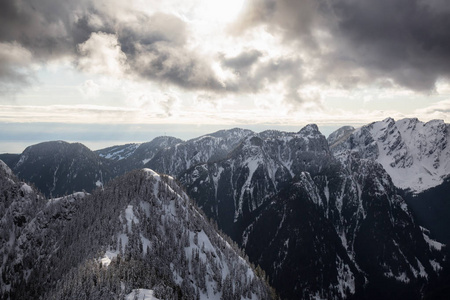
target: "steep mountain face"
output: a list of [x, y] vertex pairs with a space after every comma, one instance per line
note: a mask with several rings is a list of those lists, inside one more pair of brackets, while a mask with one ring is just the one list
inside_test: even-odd
[[186, 187], [188, 192], [204, 210], [207, 215], [217, 220], [221, 229], [240, 244], [243, 230], [254, 217], [254, 212], [265, 202], [278, 192], [283, 185], [288, 184], [292, 178], [302, 170], [306, 170], [314, 174], [320, 171], [321, 166], [320, 161], [325, 164], [332, 159], [326, 140], [323, 135], [319, 134], [317, 126], [310, 124], [297, 133], [286, 133], [271, 131], [247, 136], [240, 145], [229, 154], [226, 159], [214, 162], [200, 164], [187, 170], [179, 176], [180, 182]]
[[165, 174], [176, 176], [195, 165], [206, 162], [219, 160], [227, 156], [229, 152], [239, 145], [243, 138], [252, 133], [252, 131], [243, 129], [236, 128], [229, 130], [223, 130], [207, 135], [202, 136], [182, 143], [179, 143], [169, 148], [165, 148], [159, 152], [144, 166]]
[[394, 299], [398, 297], [418, 300], [421, 296], [421, 290], [427, 283], [435, 281], [443, 265], [442, 245], [428, 238], [415, 223], [402, 198], [395, 194], [395, 188], [380, 165], [369, 161], [352, 158], [348, 166], [351, 170], [356, 167], [359, 171], [357, 175], [353, 173], [329, 173], [312, 178], [308, 173], [301, 174], [292, 184], [281, 191], [273, 198], [244, 233], [244, 248], [251, 259], [255, 259], [272, 277], [272, 283], [280, 292], [281, 296], [290, 299], [306, 299], [314, 297], [325, 299], [363, 298], [370, 299]]
[[[329, 184], [329, 196], [324, 195], [328, 205], [326, 211], [350, 257], [366, 276], [368, 283], [364, 291], [368, 298], [394, 298], [407, 295], [411, 299], [421, 297], [421, 289], [427, 284], [434, 281], [441, 270], [445, 259], [442, 251], [443, 245], [430, 239], [415, 222], [404, 199], [397, 194], [397, 190], [390, 178], [381, 165], [372, 160], [362, 159], [352, 154], [340, 158], [346, 171], [333, 179], [336, 188]], [[317, 188], [321, 190], [325, 187], [319, 183]], [[385, 290], [379, 287], [388, 287]]]
[[315, 201], [321, 198], [316, 194], [310, 194], [309, 187], [315, 184], [306, 172], [300, 180], [285, 188], [272, 198], [255, 220], [244, 232], [244, 247], [247, 254], [267, 272], [283, 299], [344, 299], [353, 296], [356, 292], [361, 293], [365, 278], [356, 265], [349, 257], [331, 222], [326, 218], [323, 208]]
[[82, 144], [76, 143], [69, 143], [61, 141], [46, 142], [27, 147], [20, 156], [16, 164], [11, 167], [15, 174], [22, 179], [31, 182], [41, 191], [48, 196], [52, 195], [54, 196], [70, 194], [76, 191], [85, 190], [89, 192], [95, 188], [101, 186], [111, 178], [111, 173], [108, 165], [108, 161], [101, 158]]
[[450, 175], [450, 126], [439, 119], [424, 123], [416, 119], [403, 119], [398, 121], [388, 118], [382, 121], [372, 123], [356, 130], [345, 139], [334, 140], [334, 134], [330, 135], [330, 142], [332, 151], [337, 154], [342, 151], [350, 150], [355, 152], [359, 152], [361, 157], [373, 159], [382, 164], [398, 188], [411, 190], [413, 192], [418, 193], [441, 184]]
[[[314, 125], [308, 125], [298, 133], [286, 133], [270, 131], [248, 136], [242, 143], [223, 160], [197, 165], [179, 176], [179, 180], [185, 185], [188, 193], [192, 196], [208, 215], [218, 220], [219, 227], [231, 236], [243, 246], [252, 261], [259, 264], [268, 272], [271, 282], [284, 298], [291, 299], [314, 297], [330, 299], [340, 299], [352, 297], [384, 297], [392, 299], [405, 293], [412, 298], [420, 297], [420, 288], [436, 278], [442, 263], [441, 245], [424, 236], [419, 226], [415, 224], [405, 202], [399, 195], [389, 176], [380, 164], [370, 159], [362, 158], [350, 151], [342, 151], [338, 157], [333, 156], [324, 137]], [[383, 286], [389, 286], [389, 292], [383, 293]]]
[[19, 195], [6, 203], [10, 203], [2, 218], [2, 222], [14, 222], [12, 207], [25, 201], [30, 213], [20, 225], [2, 226], [2, 236], [1, 299], [8, 299], [117, 299], [133, 299], [139, 295], [152, 295], [160, 299], [270, 299], [270, 290], [266, 284], [244, 259], [238, 255], [232, 243], [216, 232], [172, 178], [160, 175], [148, 169], [135, 171], [116, 179], [102, 190], [98, 190], [92, 195], [81, 193], [47, 201], [35, 193], [31, 187], [24, 188], [30, 193], [21, 195], [24, 185], [6, 171], [0, 171], [1, 195]]
[[[403, 196], [412, 212], [416, 216], [418, 224], [430, 230], [433, 237], [445, 243], [450, 243], [450, 234], [448, 230], [450, 215], [450, 139], [449, 124], [436, 120], [424, 123], [416, 119], [405, 119], [397, 121], [389, 118], [379, 122], [375, 122], [353, 131], [342, 128], [330, 135], [328, 139], [331, 149], [336, 155], [350, 151], [362, 157], [373, 159], [381, 163], [390, 176], [397, 187], [404, 190]], [[334, 138], [341, 135], [343, 138]]]
[[155, 138], [149, 142], [138, 144], [130, 144], [119, 146], [115, 146], [95, 151], [99, 156], [111, 160], [115, 162], [113, 171], [115, 175], [121, 175], [132, 170], [143, 168], [144, 165], [148, 162], [160, 151], [167, 148], [175, 146], [175, 145], [184, 142], [177, 138], [165, 136], [161, 136]]

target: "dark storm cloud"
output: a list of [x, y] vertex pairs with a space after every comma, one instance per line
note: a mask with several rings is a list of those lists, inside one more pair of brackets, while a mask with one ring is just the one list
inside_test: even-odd
[[[297, 41], [302, 49], [308, 49], [321, 59], [322, 68], [320, 73], [316, 74], [316, 79], [323, 78], [333, 80], [343, 80], [343, 86], [360, 83], [370, 83], [376, 80], [389, 78], [401, 86], [422, 91], [432, 90], [437, 79], [450, 76], [450, 12], [448, 2], [440, 0], [423, 1], [419, 0], [337, 0], [333, 1], [315, 0], [298, 1], [292, 0], [251, 0], [234, 31], [245, 30], [255, 26], [264, 25], [270, 30], [282, 33], [286, 42]], [[322, 53], [314, 47], [321, 41], [317, 31], [324, 31], [330, 35], [328, 46], [335, 50], [330, 53]], [[359, 68], [365, 72], [364, 76], [350, 78], [344, 74]]]
[[337, 17], [341, 36], [346, 43], [343, 49], [348, 50], [355, 60], [356, 64], [362, 66], [375, 76], [384, 75], [392, 78], [399, 84], [417, 90], [432, 90], [438, 78], [450, 75], [450, 27], [450, 13], [447, 8], [448, 4], [440, 8], [443, 2], [410, 0], [381, 0], [379, 1], [338, 1], [334, 3], [333, 9]]
[[5, 42], [16, 42], [28, 49], [38, 58], [44, 58], [53, 57], [66, 54], [68, 52], [74, 52], [74, 44], [78, 43], [77, 38], [82, 39], [81, 34], [78, 29], [75, 11], [85, 9], [86, 5], [83, 0], [79, 1], [60, 1], [50, 0], [18, 1], [7, 0], [0, 3], [0, 41]]

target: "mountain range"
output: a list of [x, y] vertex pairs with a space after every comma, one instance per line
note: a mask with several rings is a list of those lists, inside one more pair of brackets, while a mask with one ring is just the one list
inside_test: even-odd
[[[2, 233], [4, 262], [2, 269], [3, 294], [15, 300], [23, 285], [31, 295], [66, 298], [73, 283], [81, 291], [88, 289], [75, 284], [93, 272], [108, 277], [109, 270], [120, 267], [122, 259], [131, 264], [122, 269], [140, 273], [126, 280], [112, 279], [120, 288], [105, 287], [105, 295], [136, 295], [139, 291], [161, 295], [161, 285], [168, 289], [167, 295], [188, 295], [205, 299], [219, 297], [268, 299], [275, 296], [262, 279], [252, 284], [252, 279], [266, 276], [281, 299], [417, 299], [450, 295], [447, 264], [450, 217], [450, 140], [449, 125], [437, 120], [424, 123], [416, 119], [394, 120], [390, 118], [357, 128], [346, 126], [325, 137], [313, 123], [296, 132], [266, 131], [258, 133], [243, 129], [223, 130], [186, 141], [170, 137], [159, 137], [147, 143], [115, 146], [93, 152], [82, 145], [56, 141], [30, 146], [20, 155], [0, 155], [4, 172], [2, 192], [4, 196], [1, 217], [9, 220]], [[157, 253], [163, 263], [152, 278], [163, 274], [164, 284], [144, 280], [154, 266], [146, 253]], [[65, 264], [56, 259], [84, 244], [89, 245]], [[176, 253], [169, 255], [154, 245], [162, 240]], [[233, 239], [225, 243], [234, 254], [225, 255], [223, 243], [227, 238], [216, 230], [215, 226]], [[59, 282], [42, 274], [50, 269], [64, 280]], [[28, 262], [37, 257], [50, 263], [37, 264], [31, 269]], [[222, 268], [243, 270], [238, 275], [217, 270]], [[231, 283], [233, 294], [226, 294], [224, 286]], [[89, 264], [101, 257], [100, 269]], [[261, 267], [253, 268], [238, 255]], [[206, 241], [204, 247], [199, 247], [199, 240]], [[175, 271], [174, 262], [182, 266]], [[225, 257], [226, 262], [216, 260]]]

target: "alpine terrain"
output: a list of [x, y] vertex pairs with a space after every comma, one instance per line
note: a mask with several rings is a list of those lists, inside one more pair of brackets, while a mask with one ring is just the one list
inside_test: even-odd
[[[313, 123], [296, 132], [269, 130], [258, 133], [238, 128], [223, 130], [186, 141], [171, 137], [158, 137], [148, 143], [114, 146], [93, 152], [80, 144], [51, 142], [30, 146], [21, 155], [0, 154], [12, 171], [3, 163], [2, 215], [4, 222], [2, 237], [3, 264], [1, 269], [3, 294], [13, 299], [28, 297], [45, 297], [50, 299], [136, 297], [148, 295], [161, 299], [268, 299], [276, 296], [264, 281], [265, 275], [281, 299], [399, 299], [444, 298], [450, 294], [448, 255], [450, 216], [450, 164], [449, 125], [437, 120], [424, 123], [416, 119], [393, 120], [389, 118], [357, 128], [345, 126], [325, 137]], [[217, 232], [207, 219], [211, 219], [233, 242]], [[44, 195], [65, 196], [46, 200]], [[14, 177], [13, 172], [17, 174], [27, 184]]]

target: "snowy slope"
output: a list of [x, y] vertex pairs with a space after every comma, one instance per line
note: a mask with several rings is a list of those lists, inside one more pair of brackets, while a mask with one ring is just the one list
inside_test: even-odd
[[358, 153], [362, 158], [371, 158], [382, 164], [391, 177], [397, 187], [418, 193], [442, 183], [450, 175], [450, 125], [440, 120], [433, 120], [426, 123], [422, 122], [417, 119], [404, 119], [396, 121], [390, 118], [381, 121], [372, 123], [356, 130], [344, 140], [339, 142], [333, 141], [332, 150], [337, 156], [348, 150]]
[[94, 151], [99, 155], [99, 156], [108, 159], [115, 161], [119, 161], [127, 158], [132, 155], [141, 144], [137, 143], [133, 143], [129, 144], [122, 145], [116, 146], [114, 146]]

